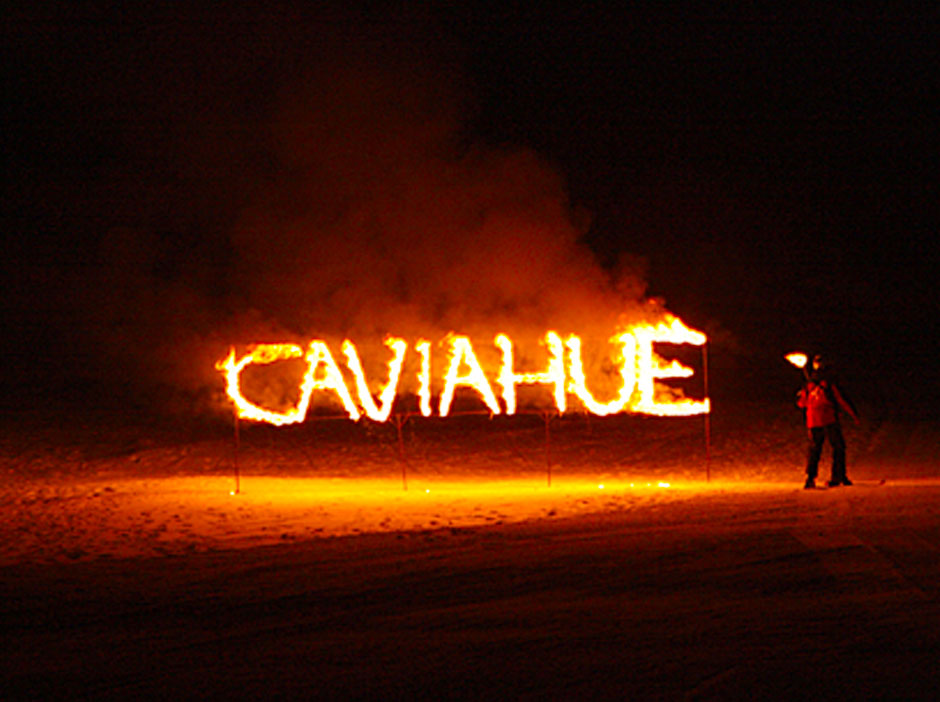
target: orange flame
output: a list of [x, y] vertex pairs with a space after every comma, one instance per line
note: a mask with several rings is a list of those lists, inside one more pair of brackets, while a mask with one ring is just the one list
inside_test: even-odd
[[626, 332], [610, 340], [620, 342], [623, 349], [617, 360], [620, 367], [623, 384], [617, 398], [607, 403], [597, 402], [587, 388], [581, 353], [581, 339], [573, 334], [567, 338], [566, 345], [569, 351], [569, 373], [570, 377], [568, 389], [579, 398], [584, 405], [591, 413], [601, 416], [605, 416], [623, 411], [626, 407], [634, 390], [636, 378], [634, 364], [636, 339], [631, 333]]
[[367, 416], [374, 421], [383, 422], [387, 420], [390, 415], [397, 392], [399, 380], [407, 348], [407, 344], [403, 339], [391, 337], [385, 340], [385, 344], [394, 351], [394, 356], [389, 365], [389, 380], [380, 393], [381, 410], [376, 404], [368, 387], [356, 348], [348, 339], [342, 343], [342, 349], [347, 358], [347, 364], [355, 378], [358, 396], [361, 404]]
[[418, 394], [419, 402], [419, 408], [422, 416], [426, 417], [430, 416], [432, 412], [431, 405], [431, 393], [430, 384], [431, 380], [430, 361], [430, 342], [421, 338], [415, 347], [421, 356], [421, 366], [418, 374], [419, 386]]
[[805, 368], [808, 361], [808, 357], [806, 354], [799, 352], [794, 352], [785, 356], [785, 359], [798, 368]]
[[707, 413], [711, 410], [709, 398], [699, 401], [682, 398], [671, 398], [666, 400], [657, 397], [655, 379], [660, 378], [690, 377], [695, 372], [675, 361], [669, 366], [662, 365], [662, 360], [653, 351], [653, 343], [689, 344], [700, 346], [706, 342], [705, 335], [689, 328], [676, 317], [669, 317], [669, 323], [663, 322], [656, 325], [645, 325], [634, 327], [631, 331], [637, 340], [637, 387], [640, 399], [632, 406], [635, 410], [642, 413], [663, 416], [685, 416]]
[[[466, 386], [475, 389], [481, 396], [487, 406], [493, 414], [500, 414], [500, 408], [490, 385], [476, 357], [469, 338], [462, 336], [450, 336], [450, 361], [445, 377], [444, 389], [441, 394], [439, 404], [439, 415], [445, 418], [448, 414], [456, 386]], [[461, 364], [466, 365], [470, 370], [463, 374], [459, 373]]]
[[291, 344], [263, 344], [254, 347], [249, 354], [236, 361], [235, 348], [231, 349], [227, 358], [217, 363], [216, 368], [224, 373], [226, 380], [226, 392], [234, 402], [238, 416], [250, 420], [266, 422], [276, 425], [281, 425], [302, 422], [306, 415], [308, 397], [302, 395], [300, 403], [293, 409], [283, 413], [263, 409], [245, 399], [240, 391], [240, 375], [243, 369], [251, 363], [268, 364], [281, 360], [287, 360], [304, 356], [301, 347]]
[[[360, 413], [349, 393], [340, 370], [324, 341], [316, 340], [311, 342], [306, 358], [308, 362], [308, 369], [301, 387], [304, 407], [308, 406], [313, 389], [330, 390], [335, 392], [349, 415], [350, 419], [359, 420]], [[321, 379], [317, 379], [316, 372], [321, 364], [324, 368], [325, 374]]]
[[[622, 330], [610, 340], [618, 349], [611, 357], [623, 382], [616, 397], [606, 402], [598, 400], [587, 387], [579, 337], [572, 334], [563, 339], [556, 331], [548, 331], [541, 341], [549, 357], [544, 371], [516, 371], [511, 338], [500, 332], [493, 341], [503, 357], [496, 381], [502, 390], [502, 401], [507, 415], [514, 415], [517, 409], [516, 392], [519, 385], [545, 385], [552, 389], [553, 404], [559, 413], [567, 412], [567, 393], [574, 394], [589, 413], [602, 416], [628, 411], [661, 416], [688, 416], [710, 412], [710, 399], [694, 400], [683, 397], [680, 391], [656, 382], [661, 379], [692, 377], [694, 371], [675, 360], [668, 363], [653, 351], [656, 343], [704, 345], [705, 335], [686, 326], [677, 318], [670, 316], [658, 324], [641, 324]], [[341, 347], [354, 382], [358, 404], [353, 400], [340, 367], [336, 364], [325, 341], [312, 340], [306, 353], [296, 344], [258, 344], [238, 359], [234, 349], [215, 365], [225, 378], [226, 390], [240, 418], [279, 425], [302, 422], [306, 416], [314, 390], [333, 392], [351, 419], [358, 420], [362, 414], [379, 423], [388, 420], [394, 406], [409, 345], [404, 339], [390, 336], [383, 342], [392, 352], [387, 379], [378, 394], [378, 403], [370, 390], [357, 349], [350, 340], [344, 340]], [[447, 361], [437, 410], [440, 417], [448, 417], [456, 390], [461, 386], [474, 390], [493, 415], [503, 411], [468, 337], [452, 334], [443, 340]], [[300, 385], [300, 397], [295, 406], [283, 411], [268, 410], [247, 399], [242, 393], [240, 379], [242, 371], [251, 364], [263, 365], [301, 358], [308, 364]], [[421, 415], [431, 417], [431, 342], [420, 338], [414, 347], [420, 359], [417, 396]], [[786, 358], [801, 356], [805, 364], [805, 355], [792, 354]]]
[[553, 331], [549, 331], [545, 336], [542, 343], [549, 349], [548, 369], [544, 372], [518, 373], [514, 372], [513, 347], [511, 340], [504, 334], [497, 335], [494, 343], [502, 351], [503, 359], [498, 382], [503, 389], [503, 397], [508, 416], [516, 413], [516, 384], [546, 384], [554, 387], [553, 395], [557, 409], [561, 414], [566, 410], [564, 352], [562, 341], [559, 335]]

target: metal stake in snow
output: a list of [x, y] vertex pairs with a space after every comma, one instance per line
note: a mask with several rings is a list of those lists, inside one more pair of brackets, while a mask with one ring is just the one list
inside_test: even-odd
[[[710, 411], [704, 414], [705, 452], [706, 482], [710, 482]], [[708, 355], [707, 350], [708, 346], [707, 341], [702, 345], [703, 361], [703, 370], [704, 396], [708, 398]]]
[[552, 414], [547, 411], [542, 413], [545, 425], [545, 441], [544, 448], [546, 464], [547, 486], [551, 487], [552, 476], [551, 469], [550, 440], [550, 422], [552, 418]]
[[407, 464], [405, 458], [402, 430], [403, 420], [402, 415], [398, 414], [394, 414], [394, 421], [397, 429], [398, 449], [398, 458], [401, 465], [403, 490], [407, 492]]
[[235, 490], [231, 494], [235, 495], [240, 493], [240, 475], [239, 460], [240, 438], [240, 419], [236, 408], [234, 416], [234, 450], [233, 465], [235, 477]]

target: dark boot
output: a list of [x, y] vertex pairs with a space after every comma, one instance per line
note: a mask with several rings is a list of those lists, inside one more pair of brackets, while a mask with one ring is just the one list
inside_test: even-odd
[[846, 466], [846, 446], [840, 426], [836, 423], [826, 427], [826, 433], [832, 449], [832, 464], [830, 486], [847, 485], [852, 485], [847, 477]]

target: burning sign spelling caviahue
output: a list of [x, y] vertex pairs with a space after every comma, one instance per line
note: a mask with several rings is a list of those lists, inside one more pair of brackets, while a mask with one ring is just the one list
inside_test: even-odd
[[[619, 332], [610, 340], [616, 350], [615, 362], [622, 382], [618, 393], [611, 401], [598, 401], [588, 388], [581, 355], [581, 338], [572, 334], [563, 339], [557, 332], [548, 331], [541, 340], [549, 356], [544, 370], [519, 372], [514, 366], [513, 343], [507, 335], [498, 333], [493, 342], [502, 355], [495, 383], [501, 388], [502, 407], [468, 337], [451, 334], [442, 341], [446, 356], [437, 407], [439, 417], [448, 417], [457, 387], [472, 388], [491, 414], [516, 414], [518, 385], [545, 385], [559, 414], [568, 410], [568, 393], [576, 396], [585, 410], [600, 417], [625, 411], [664, 416], [686, 416], [707, 413], [710, 409], [709, 399], [691, 400], [657, 384], [656, 379], [691, 377], [695, 371], [674, 360], [668, 365], [653, 350], [656, 343], [704, 345], [705, 335], [686, 326], [675, 316], [657, 324], [639, 324]], [[368, 385], [356, 345], [347, 339], [341, 345], [347, 368], [354, 380], [355, 398], [325, 340], [311, 340], [306, 350], [293, 343], [259, 344], [251, 348], [239, 358], [234, 349], [215, 366], [225, 377], [227, 394], [240, 418], [277, 425], [299, 423], [305, 419], [315, 390], [335, 395], [352, 421], [364, 415], [377, 422], [388, 420], [395, 402], [409, 345], [403, 338], [389, 337], [384, 342], [393, 355], [388, 363], [386, 380], [375, 399]], [[290, 408], [281, 410], [267, 409], [245, 398], [241, 385], [241, 373], [252, 364], [265, 365], [301, 359], [307, 365], [299, 385], [299, 400]], [[432, 401], [431, 342], [421, 338], [413, 346], [420, 359], [417, 375], [419, 412], [425, 417], [433, 415]]]

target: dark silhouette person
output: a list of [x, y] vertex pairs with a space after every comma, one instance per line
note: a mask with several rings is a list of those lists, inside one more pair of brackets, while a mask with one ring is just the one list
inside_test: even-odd
[[798, 406], [804, 410], [809, 442], [807, 451], [806, 478], [804, 489], [814, 488], [824, 443], [828, 439], [832, 453], [832, 464], [829, 487], [852, 485], [846, 473], [846, 446], [840, 423], [840, 412], [845, 411], [857, 424], [860, 420], [854, 407], [841, 391], [833, 376], [828, 362], [820, 355], [815, 355], [808, 367], [804, 369], [806, 381], [798, 394]]

